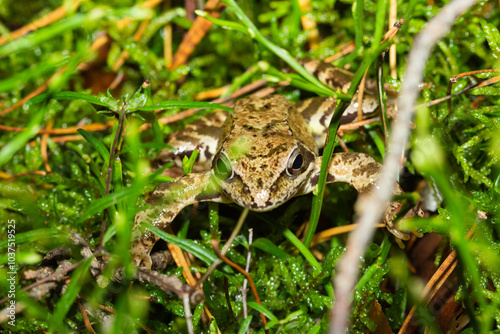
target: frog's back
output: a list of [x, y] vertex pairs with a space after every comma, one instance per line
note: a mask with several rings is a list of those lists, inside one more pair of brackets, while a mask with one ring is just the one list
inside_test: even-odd
[[311, 134], [304, 118], [296, 109], [294, 105], [281, 95], [272, 95], [264, 97], [251, 97], [239, 100], [235, 105], [233, 118], [228, 118], [223, 128], [217, 151], [221, 145], [232, 146], [236, 142], [245, 137], [245, 141], [252, 144], [248, 152], [251, 155], [266, 155], [271, 153], [269, 151], [283, 144], [290, 142], [290, 138], [294, 138], [298, 142], [300, 142], [312, 151], [316, 152], [317, 150], [315, 141]]

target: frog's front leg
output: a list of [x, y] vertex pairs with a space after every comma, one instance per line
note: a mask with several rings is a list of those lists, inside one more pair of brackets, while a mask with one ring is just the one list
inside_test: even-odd
[[[343, 182], [347, 183], [358, 191], [362, 195], [367, 193], [376, 185], [382, 165], [365, 153], [351, 152], [353, 153], [337, 153], [332, 156], [332, 160], [328, 170], [327, 183], [339, 182]], [[409, 240], [409, 235], [403, 233], [397, 229], [392, 220], [392, 216], [399, 211], [401, 204], [397, 202], [389, 202], [384, 217], [384, 222], [388, 230], [398, 238], [404, 240]], [[317, 158], [315, 170], [314, 170], [310, 181], [306, 189], [304, 189], [304, 193], [312, 191], [317, 183], [321, 166], [321, 158]], [[395, 195], [404, 193], [397, 182], [392, 192]]]
[[142, 266], [147, 268], [151, 268], [151, 262], [150, 253], [154, 245], [160, 238], [152, 232], [144, 229], [141, 224], [146, 223], [156, 227], [161, 230], [165, 230], [183, 208], [194, 203], [203, 201], [228, 202], [229, 200], [220, 194], [218, 189], [212, 179], [211, 172], [207, 172], [190, 174], [161, 185], [157, 188], [148, 199], [145, 204], [151, 207], [136, 214], [133, 235], [135, 240], [131, 250], [134, 263], [138, 266]]

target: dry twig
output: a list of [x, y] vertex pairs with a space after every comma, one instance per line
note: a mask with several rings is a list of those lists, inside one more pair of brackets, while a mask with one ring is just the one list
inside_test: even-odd
[[[204, 37], [212, 24], [208, 19], [198, 16], [195, 21], [179, 46], [174, 56], [171, 64], [168, 68], [172, 70], [185, 63], [197, 45]], [[225, 7], [225, 4], [216, 0], [209, 0], [205, 5], [204, 10], [208, 12], [210, 16], [217, 18]]]
[[[246, 278], [245, 279], [241, 290], [242, 292], [242, 299], [243, 311], [244, 319], [247, 319], [248, 315], [246, 293], [247, 295], [247, 286], [248, 282]], [[249, 247], [248, 249], [246, 265], [245, 270], [247, 272], [249, 272], [250, 268], [251, 258], [251, 247], [250, 247], [253, 241], [253, 229], [249, 229], [249, 238], [248, 243]], [[251, 334], [248, 328], [247, 330], [247, 334]]]
[[390, 201], [396, 178], [399, 173], [399, 163], [400, 153], [404, 148], [404, 144], [409, 136], [409, 131], [418, 92], [418, 86], [422, 80], [425, 64], [430, 55], [433, 46], [448, 32], [455, 21], [460, 15], [474, 4], [477, 0], [454, 0], [449, 3], [435, 16], [429, 22], [415, 38], [415, 42], [409, 54], [406, 69], [406, 73], [401, 92], [398, 99], [399, 113], [392, 126], [390, 148], [383, 166], [377, 188], [372, 193], [369, 200], [365, 202], [362, 214], [358, 220], [360, 226], [349, 237], [347, 243], [347, 250], [340, 262], [334, 284], [336, 299], [331, 321], [329, 333], [334, 334], [344, 333], [348, 325], [352, 292], [355, 286], [359, 268], [360, 260], [373, 236], [375, 223], [383, 216], [386, 203]]
[[355, 49], [355, 45], [354, 42], [351, 41], [339, 47], [340, 51], [340, 52], [334, 54], [324, 59], [324, 63], [325, 62], [329, 63], [346, 55], [347, 54], [351, 53]]

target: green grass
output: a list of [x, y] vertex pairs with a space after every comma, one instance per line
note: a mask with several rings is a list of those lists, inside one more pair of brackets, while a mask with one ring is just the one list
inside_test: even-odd
[[[169, 295], [155, 285], [135, 281], [129, 253], [133, 220], [149, 192], [169, 178], [161, 174], [169, 165], [153, 174], [149, 163], [165, 145], [165, 138], [199, 116], [195, 115], [171, 124], [161, 124], [156, 120], [189, 108], [203, 108], [200, 115], [222, 106], [193, 100], [197, 93], [231, 84], [231, 92], [257, 79], [288, 80], [291, 84], [276, 91], [293, 101], [316, 95], [333, 95], [343, 102], [353, 93], [367, 67], [369, 77], [375, 78], [378, 59], [387, 46], [379, 46], [387, 27], [388, 1], [312, 1], [309, 17], [318, 24], [320, 37], [319, 47], [311, 51], [300, 21], [301, 13], [296, 0], [264, 3], [253, 1], [225, 1], [227, 6], [185, 64], [171, 71], [163, 56], [166, 23], [173, 26], [172, 47], [175, 52], [191, 23], [180, 2], [163, 3], [151, 9], [143, 9], [133, 1], [88, 1], [57, 21], [0, 46], [0, 114], [51, 79], [43, 93], [0, 117], [0, 226], [1, 265], [7, 264], [7, 222], [16, 221], [17, 283], [16, 301], [23, 301], [27, 308], [16, 315], [16, 330], [29, 333], [39, 328], [53, 333], [85, 331], [84, 319], [74, 301], [92, 305], [103, 304], [116, 310], [112, 332], [141, 331], [140, 323], [158, 333], [186, 332], [183, 302], [175, 295]], [[500, 329], [500, 228], [500, 172], [499, 89], [497, 83], [457, 96], [447, 103], [417, 109], [406, 165], [409, 172], [402, 185], [412, 192], [420, 181], [428, 185], [438, 199], [437, 210], [428, 217], [403, 221], [404, 228], [444, 236], [431, 260], [437, 267], [449, 248], [457, 250], [459, 285], [456, 298], [471, 319], [463, 333], [486, 333]], [[249, 215], [227, 256], [244, 268], [249, 248], [253, 252], [250, 273], [263, 304], [259, 306], [248, 292], [248, 318], [228, 319], [227, 294], [236, 317], [242, 312], [241, 289], [245, 277], [222, 263], [203, 285], [205, 304], [215, 319], [210, 326], [203, 322], [201, 305], [191, 307], [195, 333], [216, 333], [216, 325], [223, 333], [264, 332], [258, 311], [265, 313], [271, 333], [326, 333], [334, 297], [330, 279], [336, 274], [335, 264], [345, 251], [345, 235], [341, 235], [308, 250], [315, 231], [351, 223], [356, 193], [344, 185], [319, 186], [316, 194], [295, 199], [270, 213]], [[408, 270], [409, 257], [395, 245], [393, 237], [380, 229], [364, 257], [352, 312], [351, 333], [364, 333], [376, 327], [372, 311], [377, 303], [393, 332], [399, 330], [410, 307], [417, 304], [417, 323], [436, 330], [439, 317], [419, 300], [421, 273]], [[497, 2], [481, 2], [457, 21], [450, 33], [438, 43], [427, 65], [419, 104], [446, 96], [449, 78], [467, 71], [498, 68], [500, 14]], [[64, 293], [52, 292], [37, 301], [20, 290], [35, 281], [24, 276], [28, 270], [36, 270], [45, 254], [62, 244], [72, 249], [72, 263], [82, 260], [79, 248], [69, 241], [74, 232], [95, 248], [102, 240], [110, 265], [102, 276], [110, 278], [113, 268], [123, 268], [124, 280], [100, 286], [90, 274], [88, 261], [82, 261], [76, 270], [66, 274], [72, 279]], [[195, 211], [187, 207], [172, 225], [178, 236], [159, 233], [161, 237], [195, 255], [191, 272], [203, 274], [215, 258], [211, 245], [211, 239], [227, 240], [241, 210], [234, 205], [199, 205]], [[302, 70], [295, 59], [304, 57], [327, 58], [348, 42], [355, 42], [355, 51], [335, 61], [339, 66], [348, 66], [356, 74], [352, 88], [345, 94], [332, 92]], [[398, 17], [407, 19], [396, 39], [398, 78], [404, 74], [405, 57], [422, 27], [444, 4], [416, 1], [398, 2]], [[10, 0], [0, 2], [0, 35], [4, 37], [14, 30], [45, 15], [63, 4], [56, 1], [17, 2]], [[367, 152], [381, 162], [385, 143], [383, 125], [375, 124], [342, 137], [351, 151]], [[461, 78], [451, 89], [452, 94], [472, 83], [497, 76], [495, 72]], [[66, 127], [80, 126], [78, 141], [60, 141]], [[0, 269], [0, 292], [9, 290], [7, 266]], [[110, 36], [106, 46], [98, 52], [90, 48], [98, 36]], [[401, 81], [390, 79], [388, 61], [383, 62], [384, 80], [397, 89]], [[293, 233], [311, 217], [303, 244]], [[183, 279], [181, 268], [171, 265], [162, 273]], [[324, 155], [339, 151], [334, 136], [330, 136]], [[130, 54], [120, 69], [112, 70], [124, 49]], [[140, 24], [150, 19], [142, 38], [132, 39]], [[51, 173], [46, 173], [41, 147], [47, 147]], [[340, 103], [329, 130], [334, 131], [344, 103]], [[96, 332], [103, 332], [96, 314], [89, 316]], [[106, 92], [117, 75], [123, 76], [117, 88]], [[248, 245], [248, 228], [253, 228], [255, 245]], [[51, 127], [56, 131], [44, 138], [40, 131]], [[122, 28], [118, 22], [129, 17], [130, 23]], [[105, 124], [97, 132], [90, 124]], [[106, 221], [106, 231], [101, 235], [101, 222]], [[471, 228], [475, 231], [470, 238], [465, 235]]]

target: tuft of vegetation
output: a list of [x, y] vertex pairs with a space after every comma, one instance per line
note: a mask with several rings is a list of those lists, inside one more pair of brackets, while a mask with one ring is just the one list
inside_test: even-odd
[[[188, 9], [195, 1], [23, 1], [3, 0], [0, 4], [0, 265], [1, 328], [21, 333], [58, 332], [239, 333], [327, 333], [335, 298], [331, 281], [336, 273], [336, 264], [345, 252], [346, 232], [353, 219], [357, 193], [342, 183], [319, 188], [316, 194], [293, 199], [271, 212], [249, 214], [236, 205], [204, 204], [184, 209], [172, 225], [175, 234], [156, 230], [163, 240], [184, 250], [185, 267], [172, 264], [161, 270], [162, 277], [176, 278], [187, 288], [190, 274], [196, 282], [218, 258], [213, 242], [224, 244], [239, 221], [244, 225], [225, 256], [247, 271], [261, 303], [249, 290], [248, 277], [226, 262], [219, 265], [196, 290], [205, 299], [185, 302], [183, 291], [139, 278], [130, 256], [134, 218], [150, 192], [176, 175], [170, 164], [154, 169], [151, 163], [177, 130], [217, 108], [231, 111], [225, 98], [249, 84], [267, 80], [266, 85], [293, 101], [313, 96], [336, 96], [340, 103], [329, 130], [336, 131], [341, 111], [355, 91], [366, 69], [374, 80], [381, 65], [388, 97], [391, 86], [396, 92], [404, 78], [405, 58], [421, 28], [444, 6], [444, 2], [397, 1], [397, 17], [406, 19], [393, 40], [384, 41], [391, 4], [387, 1], [351, 0], [269, 1], [207, 1], [206, 8]], [[478, 1], [436, 46], [428, 62], [401, 181], [403, 188], [423, 211], [423, 216], [399, 222], [400, 229], [418, 233], [400, 250], [391, 234], [380, 228], [362, 260], [362, 268], [353, 296], [350, 324], [352, 333], [389, 332], [413, 333], [425, 329], [434, 332], [490, 333], [500, 330], [500, 94], [498, 83], [500, 48], [500, 12], [498, 2]], [[350, 91], [334, 92], [302, 68], [296, 60], [307, 57], [323, 59], [335, 55], [333, 63], [356, 73]], [[382, 162], [387, 146], [383, 121], [339, 132], [347, 149], [367, 153]], [[185, 35], [197, 26], [196, 17], [206, 17], [212, 24], [205, 35]], [[393, 43], [397, 64], [392, 67], [382, 54]], [[323, 156], [342, 150], [331, 135]], [[183, 164], [185, 174], [193, 170], [194, 157]], [[57, 269], [61, 275], [34, 285]], [[195, 48], [191, 51], [181, 41], [186, 37]], [[201, 101], [221, 96], [218, 103]]]

